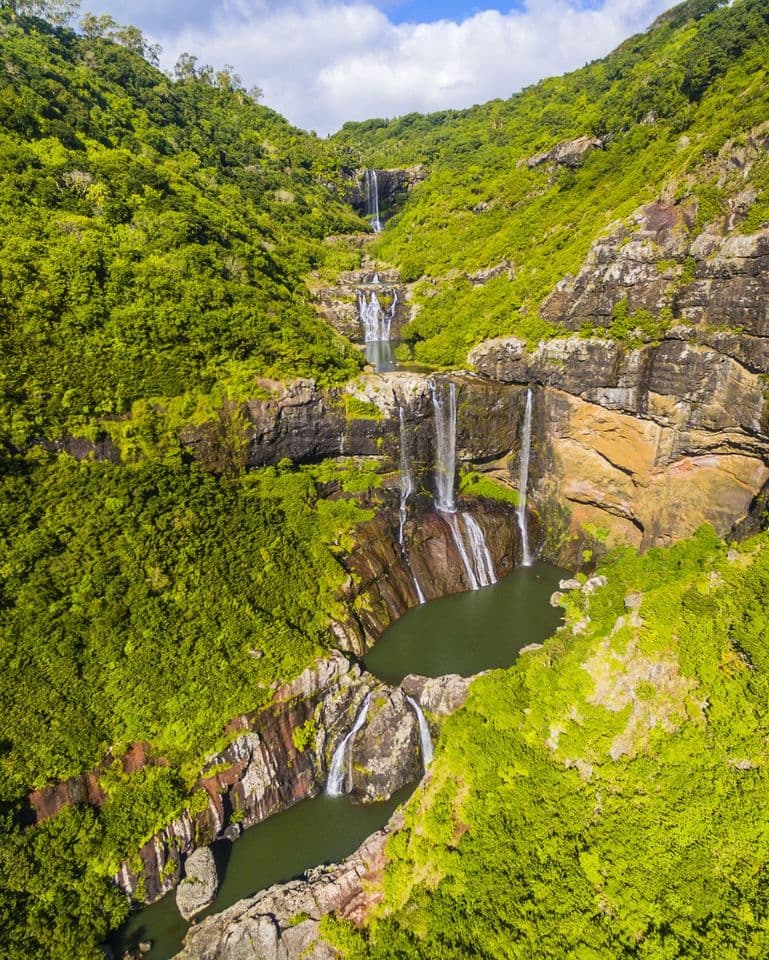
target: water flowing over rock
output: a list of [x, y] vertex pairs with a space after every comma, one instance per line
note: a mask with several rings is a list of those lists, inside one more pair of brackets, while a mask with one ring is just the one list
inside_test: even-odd
[[529, 545], [528, 522], [526, 510], [532, 434], [533, 392], [529, 386], [527, 393], [519, 467], [519, 483], [518, 487], [519, 501], [516, 513], [519, 529], [521, 534], [522, 554], [522, 565], [527, 566], [531, 565], [532, 560]]
[[[472, 350], [469, 359], [478, 373], [499, 382], [542, 385], [534, 418], [538, 440], [531, 489], [551, 529], [550, 541], [561, 544], [556, 553], [566, 563], [577, 562], [586, 537], [592, 549], [603, 549], [603, 543], [625, 543], [644, 548], [689, 536], [703, 522], [711, 523], [721, 535], [749, 530], [759, 510], [769, 476], [769, 412], [762, 376], [769, 372], [769, 230], [728, 236], [749, 206], [735, 207], [733, 215], [694, 234], [697, 204], [662, 200], [638, 208], [631, 220], [594, 243], [578, 275], [561, 280], [541, 309], [544, 316], [583, 336], [548, 340], [531, 350], [516, 337], [487, 342]], [[618, 309], [639, 324], [625, 344], [600, 333], [614, 325]], [[552, 525], [559, 512], [564, 523]]]
[[456, 459], [457, 388], [454, 380], [434, 380], [431, 385], [434, 409], [435, 435], [436, 439], [434, 469], [435, 502], [437, 511], [453, 514], [456, 510], [455, 490]]
[[358, 314], [364, 334], [365, 343], [390, 341], [393, 321], [396, 314], [398, 303], [397, 291], [392, 291], [392, 302], [385, 310], [376, 291], [371, 289], [368, 293], [362, 290], [357, 292]]
[[450, 674], [435, 678], [431, 678], [414, 675], [407, 675], [400, 684], [401, 688], [409, 697], [418, 702], [422, 709], [439, 718], [447, 717], [463, 706], [467, 698], [469, 688], [475, 677], [464, 677], [454, 674]]
[[377, 171], [374, 169], [367, 169], [365, 175], [367, 199], [367, 214], [371, 224], [372, 230], [376, 233], [381, 232], [382, 226], [379, 210], [379, 191]]
[[415, 712], [418, 721], [423, 768], [425, 771], [432, 761], [434, 752], [432, 739], [428, 723], [421, 707], [412, 697], [407, 696], [406, 699]]
[[352, 781], [352, 758], [355, 736], [365, 723], [370, 704], [371, 694], [367, 694], [351, 730], [342, 740], [334, 752], [329, 770], [326, 788], [327, 793], [332, 796], [341, 796], [351, 789]]

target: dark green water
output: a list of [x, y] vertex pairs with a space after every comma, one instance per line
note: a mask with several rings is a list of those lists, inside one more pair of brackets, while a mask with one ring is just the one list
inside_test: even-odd
[[[236, 902], [274, 884], [297, 878], [311, 867], [340, 860], [355, 851], [365, 838], [383, 827], [398, 804], [406, 800], [414, 788], [406, 787], [387, 802], [373, 805], [354, 805], [345, 798], [331, 798], [324, 794], [312, 800], [308, 800], [249, 829], [233, 845], [224, 841], [215, 845], [220, 875], [223, 879], [216, 901], [200, 918], [222, 911]], [[153, 942], [152, 950], [146, 956], [147, 960], [167, 960], [179, 952], [188, 926], [177, 910], [174, 891], [164, 899], [132, 916], [111, 942], [116, 957], [144, 940]]]
[[530, 644], [540, 642], [552, 634], [560, 622], [560, 612], [549, 605], [549, 598], [567, 572], [544, 564], [536, 564], [529, 567], [519, 567], [498, 584], [476, 591], [442, 598], [412, 609], [385, 632], [365, 659], [366, 666], [375, 676], [396, 685], [409, 673], [433, 677], [454, 673], [467, 676], [488, 669], [512, 665], [520, 649]]
[[[411, 610], [383, 634], [366, 660], [366, 667], [379, 678], [397, 685], [409, 672], [433, 677], [453, 673], [467, 675], [513, 663], [521, 647], [546, 639], [560, 623], [559, 612], [549, 606], [549, 598], [565, 571], [541, 564], [519, 569], [494, 586], [437, 600]], [[369, 806], [353, 805], [345, 798], [331, 798], [325, 795], [302, 803], [246, 831], [234, 845], [224, 842], [215, 845], [222, 884], [216, 901], [202, 917], [219, 912], [237, 901], [272, 885], [298, 877], [310, 867], [343, 859], [357, 848], [364, 839], [384, 825], [399, 802], [403, 802], [412, 791], [409, 786], [386, 803]], [[187, 926], [178, 913], [173, 891], [166, 898], [134, 915], [111, 941], [116, 956], [145, 939], [154, 944], [146, 960], [167, 960], [179, 951]]]

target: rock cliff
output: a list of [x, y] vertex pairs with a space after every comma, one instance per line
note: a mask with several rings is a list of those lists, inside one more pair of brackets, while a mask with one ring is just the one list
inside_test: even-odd
[[[715, 231], [689, 235], [695, 212], [691, 206], [649, 204], [636, 214], [634, 233], [623, 227], [595, 245], [578, 276], [564, 280], [545, 304], [545, 314], [582, 335], [547, 341], [530, 350], [521, 340], [507, 338], [486, 342], [473, 350], [469, 358], [478, 373], [500, 383], [537, 383], [535, 495], [543, 513], [552, 517], [565, 509], [570, 518], [570, 533], [647, 548], [689, 535], [703, 522], [709, 522], [724, 536], [746, 519], [769, 478], [769, 437], [765, 378], [769, 364], [769, 230], [749, 236], [723, 236]], [[568, 537], [555, 552], [569, 559]], [[617, 323], [623, 325], [623, 344], [617, 338]]]

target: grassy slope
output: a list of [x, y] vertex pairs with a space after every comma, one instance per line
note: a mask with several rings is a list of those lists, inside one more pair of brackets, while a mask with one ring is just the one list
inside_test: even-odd
[[[407, 279], [426, 278], [415, 291], [422, 310], [404, 334], [421, 361], [450, 365], [463, 365], [469, 347], [488, 337], [516, 333], [532, 340], [552, 335], [556, 329], [539, 318], [537, 309], [559, 279], [578, 270], [593, 241], [616, 222], [669, 188], [681, 199], [690, 194], [702, 200], [697, 228], [718, 214], [729, 188], [720, 190], [706, 164], [729, 138], [737, 139], [769, 116], [769, 84], [765, 73], [769, 55], [769, 4], [764, 0], [737, 0], [731, 7], [691, 0], [660, 19], [654, 29], [630, 39], [608, 57], [564, 77], [546, 80], [509, 99], [466, 110], [345, 125], [336, 140], [359, 150], [365, 163], [382, 168], [424, 161], [430, 172], [371, 252], [400, 268]], [[523, 161], [543, 150], [586, 134], [611, 137], [605, 149], [592, 152], [577, 171], [543, 165], [530, 170]], [[753, 167], [748, 181], [756, 187], [759, 197], [743, 230], [754, 230], [769, 223], [769, 161], [769, 157]], [[515, 272], [475, 288], [463, 275], [504, 260], [512, 261]], [[746, 189], [742, 175], [732, 184], [735, 191]]]
[[313, 375], [324, 381], [345, 379], [360, 368], [358, 354], [316, 317], [301, 279], [331, 255], [323, 237], [363, 226], [341, 199], [341, 152], [296, 128], [225, 81], [219, 86], [198, 77], [175, 84], [133, 52], [107, 40], [83, 38], [32, 19], [16, 20], [4, 9], [0, 13], [3, 54], [0, 89], [0, 438], [22, 444], [35, 436], [85, 430], [102, 418], [126, 415], [137, 400], [191, 394], [193, 400], [217, 388], [238, 396], [252, 389], [254, 375]]
[[[692, 541], [639, 558], [629, 551], [604, 564], [608, 584], [588, 598], [578, 591], [566, 596], [567, 626], [537, 653], [528, 655], [513, 669], [496, 672], [474, 683], [467, 707], [448, 722], [426, 789], [409, 804], [406, 830], [390, 842], [391, 864], [384, 879], [385, 901], [363, 933], [330, 924], [348, 958], [457, 958], [470, 956], [522, 958], [707, 958], [731, 960], [766, 956], [769, 949], [769, 779], [767, 757], [769, 674], [769, 629], [761, 600], [769, 586], [769, 537], [762, 535], [733, 554], [706, 529]], [[623, 598], [640, 590], [642, 626], [629, 625]], [[620, 742], [625, 752], [611, 754]]]

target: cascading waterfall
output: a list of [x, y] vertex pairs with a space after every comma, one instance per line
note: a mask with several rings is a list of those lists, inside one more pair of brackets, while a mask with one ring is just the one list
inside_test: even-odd
[[407, 507], [409, 499], [414, 494], [415, 486], [412, 464], [410, 439], [405, 418], [403, 407], [399, 406], [399, 415], [400, 435], [399, 439], [400, 449], [400, 492], [399, 515], [399, 544], [403, 549], [404, 543], [404, 530], [407, 517]]
[[473, 563], [476, 580], [481, 588], [496, 583], [497, 579], [492, 557], [488, 548], [482, 528], [476, 519], [469, 513], [464, 512], [459, 515], [464, 525], [471, 549], [470, 553]]
[[[352, 747], [355, 736], [365, 722], [370, 702], [371, 695], [369, 692], [364, 699], [360, 710], [350, 731], [343, 739], [337, 747], [333, 755], [325, 791], [331, 796], [342, 796], [347, 792], [345, 788], [352, 779]], [[350, 747], [348, 756], [348, 746]]]
[[365, 343], [380, 341], [390, 341], [392, 324], [398, 301], [397, 292], [393, 292], [393, 301], [387, 310], [383, 308], [376, 291], [369, 291], [368, 296], [362, 290], [357, 293], [358, 303], [358, 313], [364, 332]]
[[425, 771], [432, 761], [434, 752], [432, 740], [428, 724], [421, 706], [414, 699], [407, 695], [406, 699], [414, 711], [417, 719], [419, 729], [423, 768]]
[[[413, 469], [412, 457], [411, 440], [406, 421], [403, 407], [399, 405], [400, 439], [400, 492], [399, 515], [399, 543], [406, 562], [410, 567], [408, 555], [405, 545], [404, 534], [407, 512], [408, 501], [415, 491], [416, 486]], [[420, 605], [425, 603], [425, 597], [414, 571], [412, 569], [412, 578]]]
[[382, 225], [380, 220], [379, 209], [378, 179], [376, 170], [367, 168], [366, 173], [367, 205], [367, 212], [373, 231], [377, 233], [382, 231]]
[[517, 521], [521, 537], [522, 549], [522, 566], [531, 566], [532, 560], [529, 543], [528, 522], [526, 508], [532, 433], [533, 405], [533, 392], [530, 387], [527, 392], [523, 426], [523, 432], [519, 468], [519, 501], [516, 510]]
[[453, 381], [433, 382], [431, 387], [434, 411], [436, 438], [435, 477], [435, 504], [439, 512], [451, 514], [456, 513], [456, 505], [454, 493], [454, 485], [456, 466], [456, 418], [457, 414], [456, 385]]
[[481, 526], [469, 513], [463, 512], [457, 515], [454, 488], [456, 465], [456, 434], [457, 400], [456, 384], [452, 381], [444, 381], [446, 389], [442, 390], [438, 382], [433, 382], [432, 389], [436, 433], [435, 482], [435, 499], [436, 509], [443, 514], [451, 533], [470, 585], [473, 591], [495, 583], [497, 579], [492, 559]]

